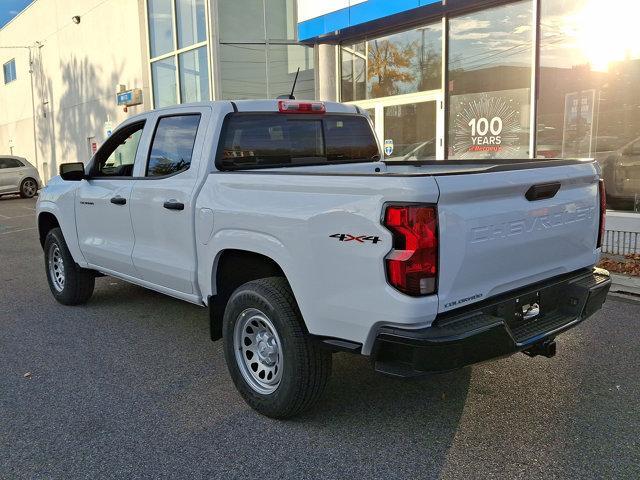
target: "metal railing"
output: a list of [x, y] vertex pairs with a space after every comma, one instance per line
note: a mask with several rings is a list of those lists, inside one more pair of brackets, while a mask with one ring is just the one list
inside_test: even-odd
[[603, 243], [602, 252], [615, 255], [640, 254], [640, 233], [636, 232], [606, 230]]

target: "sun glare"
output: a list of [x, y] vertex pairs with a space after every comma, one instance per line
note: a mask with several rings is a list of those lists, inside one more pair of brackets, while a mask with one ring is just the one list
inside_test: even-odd
[[604, 2], [600, 0], [589, 0], [581, 12], [573, 19], [576, 23], [579, 44], [584, 56], [591, 64], [592, 70], [599, 71], [607, 71], [611, 63], [630, 58], [640, 58], [640, 29], [638, 29], [638, 19], [640, 15], [640, 2], [636, 0], [617, 0], [610, 2]]

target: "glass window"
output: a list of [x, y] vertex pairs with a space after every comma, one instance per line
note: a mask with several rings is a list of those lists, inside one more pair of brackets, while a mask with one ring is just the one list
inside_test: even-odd
[[264, 43], [265, 39], [265, 17], [264, 4], [263, 0], [251, 0], [235, 1], [226, 0], [218, 2], [219, 26], [220, 43]]
[[148, 0], [149, 39], [150, 43], [150, 54], [152, 58], [162, 55], [174, 50], [173, 33], [172, 6], [171, 7], [172, 0]]
[[626, 1], [616, 9], [604, 8], [600, 0], [576, 0], [571, 2], [541, 1], [541, 36], [539, 90], [536, 157], [594, 157], [601, 165], [607, 193], [608, 206], [615, 209], [632, 210], [640, 207], [640, 151], [637, 147], [640, 140], [640, 44], [637, 31], [637, 16], [630, 14], [633, 8], [637, 10], [637, 2]]
[[234, 45], [222, 44], [220, 48], [221, 78], [222, 99], [255, 99], [268, 98], [266, 75], [266, 52], [265, 45]]
[[4, 157], [6, 158], [0, 158], [0, 169], [17, 168], [24, 167], [25, 165], [21, 162], [18, 160], [14, 158], [10, 158]]
[[532, 1], [526, 0], [451, 19], [449, 37], [449, 159], [518, 158], [529, 158], [530, 128], [531, 69], [533, 44], [532, 29]]
[[147, 177], [162, 176], [175, 174], [189, 169], [191, 162], [196, 136], [201, 115], [184, 115], [180, 116], [163, 117], [159, 120], [154, 137], [148, 163], [147, 172]]
[[151, 64], [152, 81], [153, 85], [154, 102], [155, 108], [166, 106], [174, 105], [178, 103], [177, 99], [176, 72], [175, 58], [171, 57], [163, 60], [156, 61]]
[[266, 12], [266, 32], [268, 40], [281, 40], [296, 41], [296, 22], [294, 6], [294, 0], [265, 0]]
[[179, 55], [179, 72], [180, 78], [181, 100], [183, 103], [209, 100], [209, 80], [207, 56], [207, 50], [205, 46], [200, 48], [188, 51]]
[[197, 43], [205, 41], [207, 37], [206, 32], [206, 17], [204, 0], [176, 0], [176, 9], [178, 36], [178, 48], [184, 48]]
[[412, 93], [442, 88], [442, 25], [438, 23], [348, 46], [342, 47], [342, 80], [342, 101], [360, 100]]
[[391, 153], [384, 152], [389, 159], [402, 161], [413, 160], [436, 160], [436, 127], [437, 105], [434, 101], [384, 107], [384, 142], [386, 149], [390, 149]]
[[326, 144], [326, 152], [327, 160], [337, 162], [341, 161], [364, 160], [379, 160], [379, 155], [378, 148], [369, 123], [365, 117], [357, 116], [339, 116], [333, 117], [329, 116], [324, 121]]
[[95, 163], [92, 172], [92, 177], [131, 177], [133, 174], [133, 170], [138, 147], [144, 127], [144, 123], [126, 127], [109, 138], [96, 154], [95, 159]]
[[313, 49], [302, 45], [269, 45], [268, 50], [268, 98], [275, 98], [280, 95], [290, 94], [292, 89], [298, 67], [300, 70], [295, 88], [295, 97], [298, 99], [315, 99], [315, 90], [313, 60]]
[[327, 115], [322, 118], [305, 118], [268, 114], [235, 114], [226, 121], [221, 157], [219, 163], [221, 168], [231, 169], [282, 166], [320, 164], [328, 162], [369, 161], [378, 159], [378, 148], [370, 124], [364, 116]]
[[3, 65], [4, 83], [6, 84], [16, 80], [17, 77], [16, 74], [15, 59], [13, 59]]

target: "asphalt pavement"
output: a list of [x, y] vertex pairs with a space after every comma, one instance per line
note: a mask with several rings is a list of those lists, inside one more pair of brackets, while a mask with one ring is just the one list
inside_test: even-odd
[[46, 283], [42, 253], [35, 228], [34, 201], [2, 197], [0, 201], [0, 479], [143, 478], [297, 478], [440, 478], [444, 479], [531, 478], [640, 478], [640, 303], [611, 296], [599, 314], [559, 338], [557, 356], [553, 359], [516, 356], [451, 373], [410, 381], [389, 378], [373, 373], [366, 358], [340, 354], [335, 356], [333, 374], [319, 407], [299, 418], [283, 422], [264, 418], [245, 405], [228, 376], [220, 344], [209, 341], [207, 311], [109, 277], [97, 279], [95, 295], [85, 307], [65, 307], [54, 302]]

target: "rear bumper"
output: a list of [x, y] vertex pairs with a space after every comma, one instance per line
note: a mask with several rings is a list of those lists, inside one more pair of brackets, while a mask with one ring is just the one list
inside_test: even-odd
[[[559, 334], [573, 327], [593, 314], [602, 307], [612, 282], [606, 270], [596, 269], [576, 272], [526, 287], [474, 305], [468, 308], [460, 309], [438, 316], [431, 327], [416, 330], [388, 327], [384, 327], [379, 331], [374, 344], [372, 355], [376, 370], [387, 374], [404, 377], [415, 376], [423, 373], [448, 371], [533, 348], [553, 339]], [[522, 305], [539, 305], [539, 313], [536, 317], [524, 318]]]

